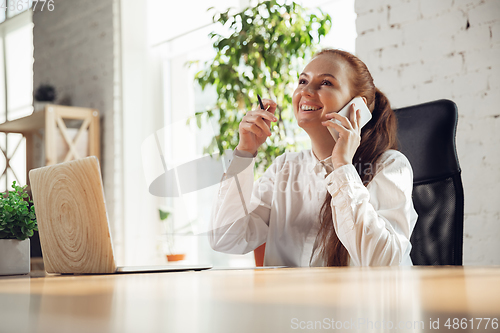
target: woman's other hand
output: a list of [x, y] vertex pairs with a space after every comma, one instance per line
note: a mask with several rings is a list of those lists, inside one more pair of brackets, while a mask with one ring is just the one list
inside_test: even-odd
[[254, 156], [259, 147], [266, 141], [267, 137], [271, 136], [270, 126], [271, 122], [277, 121], [277, 119], [274, 115], [276, 110], [277, 105], [274, 101], [267, 99], [262, 99], [265, 108], [264, 110], [259, 108], [251, 111], [248, 111], [239, 124], [239, 131], [240, 137], [238, 145], [236, 148], [241, 151], [251, 152]]
[[[332, 113], [326, 114], [327, 121], [322, 122], [323, 126], [328, 126], [333, 128], [339, 132], [339, 137], [335, 145], [331, 157], [333, 166], [335, 169], [347, 164], [351, 164], [355, 153], [360, 144], [361, 136], [360, 138], [361, 129], [359, 125], [360, 113], [359, 109], [355, 110], [354, 104], [350, 106], [349, 119], [337, 113]], [[328, 120], [336, 120], [340, 121], [340, 124], [330, 121]]]

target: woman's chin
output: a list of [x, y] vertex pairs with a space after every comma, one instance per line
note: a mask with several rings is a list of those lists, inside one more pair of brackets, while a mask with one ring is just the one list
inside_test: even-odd
[[318, 119], [314, 121], [312, 120], [303, 120], [303, 119], [297, 121], [299, 127], [303, 129], [309, 136], [313, 135], [316, 136], [320, 133], [325, 136], [331, 138], [331, 135], [327, 128], [323, 124], [322, 126], [321, 120]]
[[313, 118], [309, 119], [300, 117], [302, 118], [298, 118], [297, 121], [298, 126], [304, 129], [308, 128], [312, 128], [323, 127], [323, 126], [321, 123], [321, 119], [317, 118]]

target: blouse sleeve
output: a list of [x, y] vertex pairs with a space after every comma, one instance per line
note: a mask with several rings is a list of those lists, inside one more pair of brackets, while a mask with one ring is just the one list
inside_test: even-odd
[[209, 239], [212, 248], [217, 251], [233, 254], [246, 254], [266, 242], [271, 209], [272, 196], [276, 171], [276, 163], [272, 164], [260, 178], [254, 184], [254, 166], [255, 162], [253, 158], [243, 157], [233, 154], [228, 168], [222, 179], [218, 193], [214, 201], [210, 223]]
[[404, 155], [397, 151], [393, 151], [379, 161], [377, 172], [368, 186], [364, 186], [355, 168], [352, 164], [342, 166], [331, 173], [325, 179], [327, 189], [332, 196], [331, 204], [334, 227], [339, 238], [348, 251], [353, 264], [359, 266], [399, 265], [402, 261], [404, 256], [411, 248], [410, 237], [416, 222], [417, 215], [414, 209], [412, 200], [413, 174], [410, 163]]

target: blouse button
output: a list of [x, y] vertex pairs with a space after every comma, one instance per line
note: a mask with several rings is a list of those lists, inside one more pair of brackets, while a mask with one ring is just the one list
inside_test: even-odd
[[329, 186], [333, 184], [332, 180], [331, 182], [330, 180], [327, 185]]

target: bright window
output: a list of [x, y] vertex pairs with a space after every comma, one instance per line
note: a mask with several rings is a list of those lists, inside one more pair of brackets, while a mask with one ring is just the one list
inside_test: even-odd
[[[33, 79], [33, 44], [31, 11], [26, 10], [21, 13], [17, 12], [9, 14], [7, 20], [0, 24], [0, 122], [11, 120], [26, 116], [32, 113]], [[22, 185], [26, 184], [26, 162], [25, 155], [26, 151], [24, 138], [19, 134], [8, 134], [0, 133], [0, 148], [4, 151], [0, 155], [0, 192], [10, 188], [13, 180]], [[6, 156], [9, 160], [10, 168], [6, 168]], [[5, 13], [0, 7], [0, 13]]]

